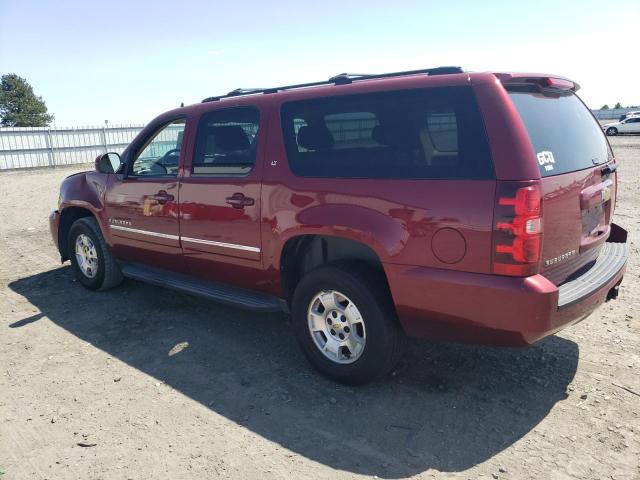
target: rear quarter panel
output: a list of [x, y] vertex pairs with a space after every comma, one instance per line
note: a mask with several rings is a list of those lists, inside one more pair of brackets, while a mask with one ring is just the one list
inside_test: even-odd
[[[271, 140], [266, 148], [262, 195], [262, 234], [264, 250], [264, 265], [269, 275], [270, 288], [276, 293], [280, 292], [279, 278], [280, 256], [285, 242], [296, 236], [308, 234], [324, 235], [348, 238], [369, 246], [375, 251], [382, 263], [413, 265], [481, 273], [490, 273], [491, 235], [495, 180], [470, 181], [466, 180], [391, 180], [316, 178], [294, 176], [289, 167], [282, 133], [280, 113], [281, 101], [274, 101], [270, 109], [269, 134]], [[433, 254], [432, 247], [435, 232], [447, 228], [456, 230], [464, 237], [463, 258], [455, 263], [445, 263]], [[448, 247], [445, 242], [439, 247], [446, 251]]]

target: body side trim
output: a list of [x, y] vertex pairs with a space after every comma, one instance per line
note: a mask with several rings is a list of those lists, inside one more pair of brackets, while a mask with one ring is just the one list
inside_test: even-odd
[[241, 250], [259, 253], [261, 251], [260, 248], [256, 247], [234, 244], [227, 243], [208, 240], [186, 237], [181, 237], [181, 240], [185, 242], [201, 244], [221, 247]]
[[256, 247], [220, 242], [200, 239], [188, 237], [184, 237], [156, 232], [115, 225], [109, 225], [111, 229], [151, 236], [176, 240], [180, 240], [185, 242], [201, 244], [247, 251], [260, 253], [260, 248]]

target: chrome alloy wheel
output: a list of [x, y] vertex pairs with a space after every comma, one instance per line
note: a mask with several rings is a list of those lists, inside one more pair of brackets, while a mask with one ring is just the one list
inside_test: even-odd
[[75, 244], [75, 253], [78, 266], [84, 275], [89, 278], [94, 278], [98, 271], [98, 258], [96, 249], [94, 244], [90, 237], [84, 234], [81, 234], [77, 236]]
[[366, 332], [364, 320], [357, 307], [348, 297], [335, 290], [327, 290], [319, 293], [311, 300], [308, 310], [308, 325], [309, 331], [316, 346], [325, 357], [334, 362], [341, 364], [347, 364], [355, 362], [361, 356], [364, 351], [366, 340]]

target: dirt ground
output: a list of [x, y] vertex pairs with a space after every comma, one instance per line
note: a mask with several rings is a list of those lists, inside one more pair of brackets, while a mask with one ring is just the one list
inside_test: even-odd
[[158, 478], [337, 479], [373, 476], [384, 478], [640, 479], [640, 243], [640, 136], [611, 138], [620, 165], [620, 191], [616, 220], [630, 231], [632, 255], [619, 300], [605, 304], [587, 320], [527, 349], [503, 349], [414, 342], [404, 362], [392, 375], [364, 388], [346, 388], [321, 378], [306, 365], [287, 324], [278, 318], [245, 312], [131, 281], [107, 293], [88, 292], [74, 281], [69, 265], [60, 265], [49, 236], [47, 217], [56, 204], [60, 180], [80, 168], [0, 173], [0, 473], [1, 479], [154, 479]]

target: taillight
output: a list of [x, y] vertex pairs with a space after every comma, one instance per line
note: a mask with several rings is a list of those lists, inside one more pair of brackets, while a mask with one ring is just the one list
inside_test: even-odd
[[492, 268], [494, 273], [503, 275], [520, 276], [528, 276], [538, 273], [542, 244], [542, 206], [540, 185], [538, 181], [512, 182], [498, 181], [494, 214]]

